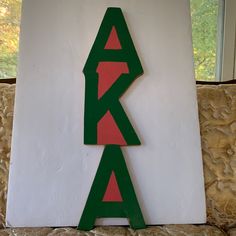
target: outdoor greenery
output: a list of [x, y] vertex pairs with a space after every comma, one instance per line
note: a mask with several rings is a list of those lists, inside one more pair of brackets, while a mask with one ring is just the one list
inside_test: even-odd
[[21, 0], [1, 0], [0, 3], [0, 78], [11, 78], [16, 77], [16, 68], [18, 48], [19, 27], [20, 15]]
[[197, 80], [206, 80], [208, 81], [215, 80], [216, 59], [217, 37], [217, 30], [218, 14], [219, 0], [191, 0], [192, 29], [193, 43], [194, 52], [195, 74]]
[[[192, 25], [193, 31], [193, 42], [195, 66], [196, 78], [198, 80], [215, 80], [216, 49], [217, 26], [218, 10], [218, 4], [219, 0], [191, 0]], [[16, 77], [16, 68], [18, 48], [18, 43], [20, 19], [21, 0], [1, 0], [0, 3], [0, 78], [9, 78]]]

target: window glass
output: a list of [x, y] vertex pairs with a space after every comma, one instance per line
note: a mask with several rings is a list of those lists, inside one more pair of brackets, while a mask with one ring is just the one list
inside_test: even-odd
[[19, 30], [20, 22], [20, 14], [21, 0], [1, 0], [0, 5], [0, 79], [11, 78], [16, 77], [16, 69], [18, 49]]
[[[196, 80], [204, 80], [211, 81], [216, 80], [216, 71], [219, 70], [219, 62], [217, 63], [217, 46], [219, 46], [219, 39], [217, 39], [219, 26], [219, 15], [220, 11], [219, 2], [224, 0], [191, 0], [192, 29], [194, 54]], [[19, 32], [20, 22], [20, 16], [21, 0], [1, 0], [0, 5], [0, 79], [16, 77], [16, 69], [18, 49]]]
[[191, 0], [191, 7], [192, 25], [193, 47], [194, 53], [195, 75], [197, 80], [213, 81], [216, 80], [216, 71], [219, 69], [216, 67], [221, 65], [217, 62], [217, 53], [220, 50], [217, 50], [217, 46], [220, 46], [218, 37], [219, 35], [219, 16], [221, 8], [220, 7], [220, 0]]

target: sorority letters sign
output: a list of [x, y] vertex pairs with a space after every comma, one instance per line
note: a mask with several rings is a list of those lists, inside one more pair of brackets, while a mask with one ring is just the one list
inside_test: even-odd
[[149, 0], [147, 5], [144, 0], [75, 0], [40, 0], [23, 0], [23, 7], [20, 49], [20, 62], [16, 88], [16, 97], [7, 207], [7, 225], [15, 227], [76, 226], [80, 229], [88, 230], [97, 225], [129, 225], [135, 229], [154, 224], [205, 223], [205, 202], [195, 84], [193, 73], [191, 33], [191, 25], [188, 0], [177, 1], [169, 0]]
[[106, 217], [119, 217], [128, 218], [132, 228], [144, 228], [145, 224], [133, 187], [121, 150], [119, 146], [141, 144], [121, 105], [119, 99], [136, 77], [143, 73], [142, 67], [131, 38], [121, 10], [120, 8], [108, 8], [97, 36], [84, 68], [86, 83], [85, 114], [84, 123], [84, 140], [85, 144], [93, 144], [106, 145], [84, 210], [78, 228], [81, 229], [92, 229], [96, 218]]

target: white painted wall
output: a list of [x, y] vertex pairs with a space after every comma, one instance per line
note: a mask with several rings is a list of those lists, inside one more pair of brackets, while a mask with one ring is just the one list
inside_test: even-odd
[[[84, 78], [82, 70], [107, 7], [114, 6], [122, 8], [132, 37], [144, 69], [144, 75], [133, 84], [121, 99], [124, 107], [142, 142], [141, 146], [127, 147], [123, 149], [132, 180], [147, 224], [186, 223], [205, 223], [205, 201], [202, 168], [199, 127], [197, 112], [196, 92], [193, 69], [190, 14], [188, 0], [71, 0], [24, 0], [20, 48], [20, 61], [17, 85], [9, 185], [7, 208], [7, 226], [74, 226], [78, 224], [83, 209], [104, 147], [83, 145]], [[116, 223], [127, 224], [126, 220], [113, 221], [105, 220], [102, 224]]]

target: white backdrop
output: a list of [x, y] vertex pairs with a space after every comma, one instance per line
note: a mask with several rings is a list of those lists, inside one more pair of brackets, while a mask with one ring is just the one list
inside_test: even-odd
[[[104, 148], [100, 146], [83, 145], [84, 86], [85, 82], [82, 70], [94, 41], [107, 7], [115, 6], [122, 8], [129, 30], [144, 69], [144, 75], [138, 78], [126, 92], [121, 101], [143, 145], [122, 148], [145, 220], [147, 224], [186, 223], [205, 223], [205, 203], [198, 117], [197, 113], [196, 90], [193, 72], [190, 13], [188, 0], [50, 0], [23, 0], [23, 8], [20, 47], [20, 59], [17, 82], [12, 149], [7, 209], [7, 226], [76, 226], [79, 221]], [[128, 224], [126, 219], [99, 220], [97, 224]]]

